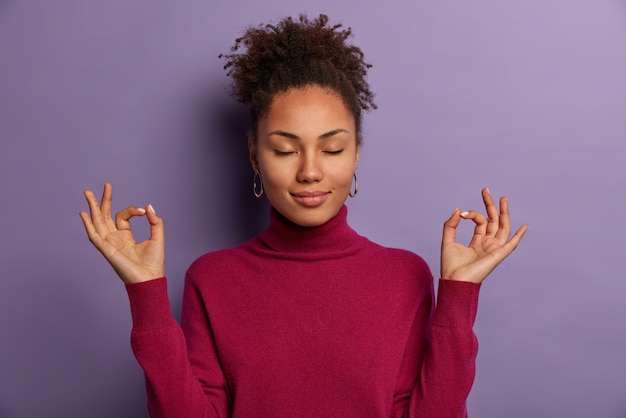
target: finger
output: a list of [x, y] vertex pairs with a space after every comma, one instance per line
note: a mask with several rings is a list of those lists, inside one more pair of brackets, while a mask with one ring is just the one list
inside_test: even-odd
[[471, 211], [461, 213], [461, 217], [464, 219], [471, 220], [475, 223], [474, 235], [470, 244], [474, 243], [476, 240], [481, 239], [486, 233], [488, 222], [487, 218], [479, 212], [473, 210]]
[[92, 235], [97, 234], [97, 232], [89, 216], [85, 211], [81, 211], [78, 216], [80, 216], [84, 226], [87, 234], [90, 239]]
[[164, 226], [162, 218], [156, 215], [156, 213], [152, 205], [146, 205], [146, 216], [148, 221], [150, 225], [150, 240], [160, 242], [164, 242]]
[[498, 260], [498, 263], [502, 262], [505, 258], [509, 256], [518, 246], [522, 238], [528, 229], [528, 225], [522, 225], [511, 238], [511, 239], [501, 246], [495, 251], [491, 254]]
[[107, 226], [108, 230], [114, 230], [116, 227], [112, 217], [112, 185], [110, 182], [106, 182], [104, 185], [100, 208], [101, 208], [102, 217], [103, 221]]
[[488, 221], [486, 228], [486, 235], [494, 235], [498, 232], [499, 226], [499, 219], [498, 210], [488, 189], [489, 188], [483, 188], [482, 193], [483, 201], [485, 205]]
[[115, 217], [115, 225], [118, 230], [126, 230], [130, 231], [131, 229], [130, 218], [137, 216], [142, 216], [146, 213], [145, 209], [134, 206], [130, 206], [117, 213]]
[[95, 227], [89, 215], [86, 212], [82, 211], [79, 214], [81, 218], [86, 231], [88, 237], [90, 241], [96, 248], [100, 250], [100, 244], [102, 240], [101, 236], [100, 236]]
[[505, 245], [510, 248], [509, 254], [514, 250], [515, 250], [521, 241], [521, 240], [527, 231], [528, 229], [528, 225], [524, 224], [519, 228], [511, 238]]
[[499, 228], [495, 236], [500, 239], [505, 240], [509, 238], [511, 232], [510, 223], [510, 218], [508, 204], [508, 200], [504, 195], [500, 199], [500, 213]]
[[107, 182], [104, 185], [100, 208], [103, 218], [111, 218], [112, 198], [112, 187], [111, 183]]
[[91, 190], [85, 190], [84, 194], [88, 204], [89, 209], [91, 216], [91, 222], [97, 231], [101, 235], [106, 235], [109, 229], [107, 225], [104, 222], [102, 215], [100, 206], [98, 201], [94, 194]]
[[460, 211], [457, 207], [451, 216], [444, 224], [442, 240], [442, 246], [447, 244], [456, 242], [456, 229], [460, 222], [461, 217], [460, 215]]
[[90, 212], [92, 219], [96, 217], [101, 217], [101, 213], [99, 204], [95, 196], [91, 190], [85, 190], [84, 193]]

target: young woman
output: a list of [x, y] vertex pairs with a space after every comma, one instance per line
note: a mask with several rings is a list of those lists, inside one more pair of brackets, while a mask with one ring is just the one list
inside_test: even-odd
[[[225, 57], [235, 97], [251, 105], [252, 129], [248, 139], [251, 163], [254, 171], [253, 190], [257, 196], [266, 195], [272, 205], [270, 225], [261, 235], [237, 247], [207, 254], [194, 261], [186, 276], [181, 327], [171, 315], [164, 275], [164, 223], [149, 204], [145, 209], [131, 206], [111, 217], [112, 187], [106, 183], [100, 204], [90, 190], [85, 192], [91, 214], [80, 213], [90, 240], [108, 260], [127, 287], [133, 320], [132, 348], [146, 375], [150, 414], [157, 417], [466, 417], [465, 402], [474, 379], [477, 344], [472, 328], [476, 312], [480, 283], [516, 247], [527, 229], [525, 225], [511, 236], [507, 199], [500, 198], [499, 211], [486, 188], [482, 192], [487, 215], [456, 209], [444, 225], [438, 300], [434, 305], [433, 278], [423, 259], [407, 251], [382, 247], [357, 234], [347, 223], [346, 198], [357, 194], [356, 171], [359, 159], [362, 111], [375, 107], [365, 78], [367, 67], [360, 50], [346, 42], [351, 34], [322, 15], [316, 19], [286, 19], [277, 24], [250, 28]], [[150, 225], [150, 239], [136, 243], [128, 221], [133, 217], [145, 215]], [[472, 220], [476, 226], [469, 247], [456, 242], [455, 231], [462, 218]]]

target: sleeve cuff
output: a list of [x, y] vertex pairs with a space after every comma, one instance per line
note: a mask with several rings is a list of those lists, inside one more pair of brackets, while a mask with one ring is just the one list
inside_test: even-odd
[[479, 290], [481, 285], [476, 283], [450, 280], [441, 278], [439, 283], [436, 310], [433, 319], [433, 326], [440, 326], [458, 328], [472, 328], [477, 314]]
[[164, 327], [176, 322], [171, 311], [167, 290], [167, 282], [165, 277], [144, 282], [125, 285], [127, 293], [129, 298], [133, 325], [133, 329], [143, 329]]

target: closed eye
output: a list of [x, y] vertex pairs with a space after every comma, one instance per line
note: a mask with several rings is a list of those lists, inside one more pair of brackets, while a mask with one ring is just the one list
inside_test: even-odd
[[275, 154], [279, 156], [284, 156], [289, 155], [295, 153], [295, 151], [290, 151], [274, 150]]
[[345, 150], [341, 149], [338, 149], [340, 150], [330, 150], [324, 151], [324, 153], [332, 155], [336, 155], [341, 153]]

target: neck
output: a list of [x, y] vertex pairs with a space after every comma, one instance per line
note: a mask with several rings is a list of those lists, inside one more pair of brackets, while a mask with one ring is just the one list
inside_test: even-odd
[[316, 227], [303, 227], [290, 221], [272, 207], [270, 213], [270, 225], [267, 230], [262, 233], [260, 237], [267, 247], [276, 252], [305, 254], [309, 253], [330, 255], [334, 253], [343, 251], [355, 243], [359, 236], [347, 223], [347, 208], [344, 204], [337, 215], [324, 224]]

